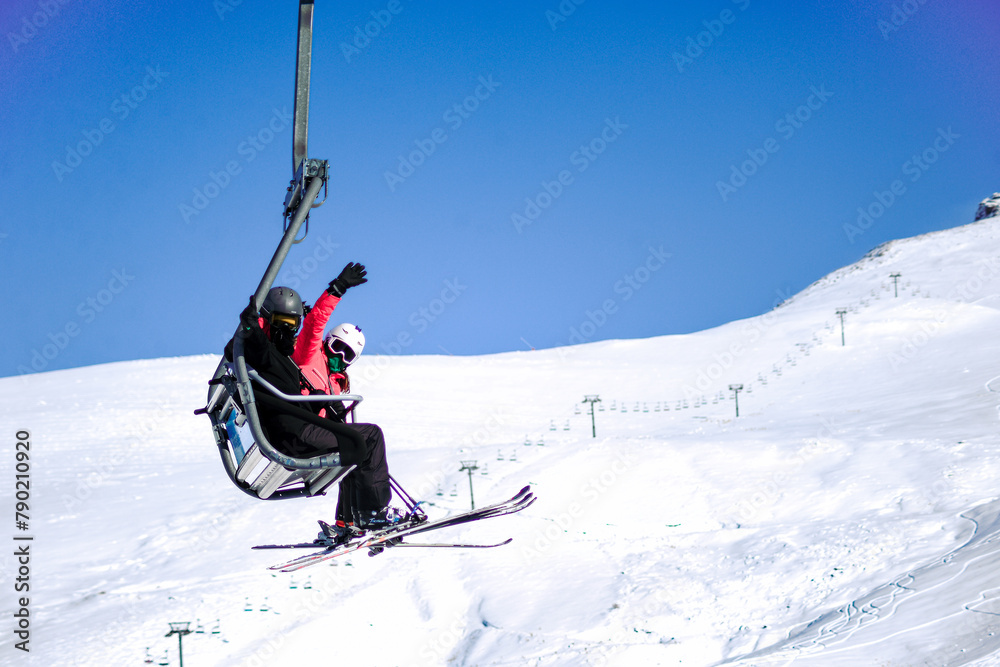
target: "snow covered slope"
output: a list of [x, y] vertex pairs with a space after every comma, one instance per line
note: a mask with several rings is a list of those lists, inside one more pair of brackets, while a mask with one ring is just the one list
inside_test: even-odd
[[[29, 653], [20, 652], [10, 629], [0, 635], [0, 662], [18, 665], [139, 665], [148, 653], [155, 663], [177, 665], [177, 638], [164, 638], [170, 621], [188, 621], [204, 630], [183, 639], [186, 666], [343, 664], [410, 665], [921, 665], [1000, 664], [1000, 560], [998, 421], [1000, 354], [1000, 218], [972, 225], [886, 244], [859, 262], [823, 278], [770, 313], [695, 334], [477, 357], [368, 357], [354, 370], [354, 388], [366, 396], [360, 416], [386, 428], [392, 473], [413, 493], [432, 501], [431, 516], [468, 508], [469, 481], [459, 461], [479, 462], [473, 481], [476, 502], [496, 501], [530, 482], [540, 501], [523, 513], [452, 530], [447, 537], [479, 541], [515, 536], [512, 545], [489, 551], [391, 550], [373, 559], [361, 554], [290, 576], [266, 571], [286, 554], [249, 551], [254, 543], [312, 539], [318, 518], [332, 518], [336, 498], [267, 502], [252, 500], [229, 485], [204, 418], [197, 417], [217, 356], [129, 362], [0, 380], [0, 413], [7, 444], [0, 465], [0, 490], [14, 508], [14, 437], [19, 428], [31, 433], [30, 529], [17, 532], [11, 514], [7, 539], [31, 534]], [[13, 547], [2, 550], [3, 609], [15, 610]], [[585, 394], [600, 394], [596, 439], [580, 403]], [[729, 384], [741, 383], [738, 418]], [[845, 309], [842, 346], [838, 309]]]

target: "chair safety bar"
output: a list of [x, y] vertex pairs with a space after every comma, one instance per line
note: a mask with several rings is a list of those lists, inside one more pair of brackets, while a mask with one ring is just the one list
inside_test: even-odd
[[287, 401], [296, 402], [320, 402], [324, 403], [353, 401], [355, 405], [363, 401], [363, 396], [355, 394], [351, 394], [329, 395], [325, 394], [319, 395], [290, 395], [282, 392], [260, 376], [255, 370], [248, 366], [248, 374], [250, 378], [264, 387], [274, 395]]

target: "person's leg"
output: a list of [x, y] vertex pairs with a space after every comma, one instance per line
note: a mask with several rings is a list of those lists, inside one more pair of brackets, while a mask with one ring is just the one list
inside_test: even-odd
[[[336, 517], [338, 521], [352, 522], [361, 517], [369, 518], [388, 505], [391, 499], [391, 489], [386, 455], [384, 435], [380, 427], [374, 424], [358, 423], [343, 424], [361, 435], [365, 444], [364, 450], [358, 454], [357, 468], [341, 480]], [[332, 431], [313, 424], [306, 424], [300, 435], [301, 444], [305, 449], [298, 455], [310, 457], [323, 455], [341, 449], [341, 443]]]
[[[337, 435], [331, 431], [314, 424], [307, 424], [303, 429], [299, 437], [294, 439], [286, 448], [289, 455], [306, 458], [324, 455], [333, 452], [341, 451], [342, 439], [338, 439]], [[354, 475], [355, 470], [339, 483], [338, 502], [335, 518], [337, 522], [354, 523], [354, 509], [358, 504], [358, 491]], [[366, 442], [365, 450], [358, 452], [359, 466], [367, 456], [368, 447]]]
[[340, 501], [338, 503], [338, 519], [351, 520], [357, 516], [370, 517], [388, 505], [391, 498], [391, 488], [389, 482], [389, 474], [386, 456], [384, 435], [380, 427], [374, 424], [350, 423], [345, 425], [357, 431], [364, 437], [367, 447], [365, 459], [341, 483]]
[[357, 495], [356, 486], [354, 482], [354, 471], [340, 481], [336, 518], [337, 522], [348, 523], [352, 524], [355, 522], [354, 509], [357, 505]]
[[336, 434], [329, 430], [312, 423], [305, 425], [300, 434], [287, 449], [293, 451], [289, 455], [301, 458], [311, 458], [324, 455], [341, 450], [341, 443]]

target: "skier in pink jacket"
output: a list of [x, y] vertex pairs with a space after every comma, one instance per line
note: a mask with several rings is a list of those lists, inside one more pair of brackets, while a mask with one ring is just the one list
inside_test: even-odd
[[332, 313], [342, 298], [333, 292], [335, 280], [316, 302], [303, 319], [302, 328], [299, 333], [291, 359], [298, 365], [310, 386], [326, 394], [339, 394], [349, 392], [349, 382], [346, 374], [342, 372], [335, 372], [330, 369], [328, 358], [323, 348], [323, 332]]
[[[324, 339], [322, 335], [332, 313], [348, 288], [367, 282], [365, 266], [350, 262], [337, 278], [332, 281], [305, 317], [291, 357], [301, 370], [304, 377], [314, 391], [334, 395], [350, 392], [350, 383], [347, 368], [357, 359], [364, 347], [365, 339], [360, 328], [350, 324], [342, 324], [333, 328]], [[389, 506], [391, 495], [388, 467], [386, 463], [384, 434], [378, 425], [364, 423], [344, 423], [364, 436], [367, 447], [364, 461], [341, 482], [335, 527], [345, 531], [348, 524], [362, 528], [373, 528], [397, 522], [403, 518], [400, 511]], [[320, 414], [338, 422], [344, 422], [347, 413], [337, 402]]]

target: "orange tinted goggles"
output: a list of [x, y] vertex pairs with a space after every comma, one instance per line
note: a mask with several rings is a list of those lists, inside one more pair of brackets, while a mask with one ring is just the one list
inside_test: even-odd
[[282, 313], [276, 313], [271, 316], [271, 325], [278, 325], [287, 327], [294, 331], [297, 331], [300, 325], [300, 318], [296, 316]]

